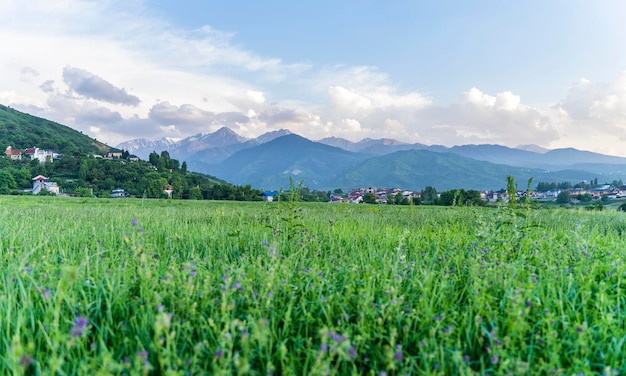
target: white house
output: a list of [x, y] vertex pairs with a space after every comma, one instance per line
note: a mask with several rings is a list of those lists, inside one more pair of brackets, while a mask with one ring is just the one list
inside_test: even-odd
[[12, 149], [12, 147], [10, 146], [8, 146], [5, 151], [6, 156], [7, 156], [12, 160], [21, 160], [22, 155], [22, 151], [18, 149]]
[[264, 201], [271, 202], [274, 200], [274, 197], [279, 195], [279, 192], [275, 191], [267, 191], [262, 193], [262, 197]]
[[31, 161], [37, 159], [41, 163], [45, 163], [48, 161], [52, 162], [52, 161], [60, 156], [56, 151], [40, 149], [35, 147], [33, 148], [27, 148], [24, 154], [30, 157]]
[[43, 189], [55, 194], [59, 194], [59, 185], [55, 182], [51, 182], [50, 179], [42, 175], [38, 175], [32, 179], [33, 183], [32, 193], [35, 195], [39, 194], [41, 191]]
[[111, 191], [109, 196], [112, 198], [124, 198], [129, 196], [129, 193], [125, 192], [124, 189], [118, 188], [116, 188]]

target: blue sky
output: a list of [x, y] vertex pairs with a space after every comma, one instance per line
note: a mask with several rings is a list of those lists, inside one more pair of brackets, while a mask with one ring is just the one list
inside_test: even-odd
[[399, 1], [208, 1], [76, 0], [42, 1], [0, 0], [0, 38], [4, 45], [0, 60], [0, 103], [63, 123], [113, 145], [132, 138], [181, 138], [227, 126], [249, 138], [284, 127], [313, 140], [334, 135], [356, 141], [364, 137], [387, 137], [409, 142], [447, 145], [495, 143], [514, 147], [521, 144], [536, 144], [547, 148], [568, 147], [626, 156], [626, 48], [626, 27], [621, 19], [626, 12], [626, 2], [620, 1]]

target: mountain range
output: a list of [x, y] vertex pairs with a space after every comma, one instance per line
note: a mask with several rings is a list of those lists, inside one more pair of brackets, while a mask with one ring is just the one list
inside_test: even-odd
[[612, 156], [569, 148], [549, 150], [533, 145], [523, 145], [517, 148], [489, 144], [446, 147], [441, 145], [428, 145], [417, 143], [408, 143], [388, 138], [378, 139], [367, 138], [357, 142], [335, 137], [312, 141], [283, 129], [264, 134], [251, 140], [243, 137], [224, 126], [215, 132], [198, 134], [181, 140], [164, 139], [153, 141], [142, 139], [127, 141], [116, 146], [144, 158], [152, 151], [160, 152], [166, 149], [172, 157], [187, 161], [190, 170], [210, 174], [237, 185], [249, 184], [256, 188], [269, 189], [288, 188], [290, 177], [312, 189], [327, 190], [337, 188], [346, 189], [365, 186], [396, 187], [419, 190], [429, 185], [441, 190], [458, 188], [487, 190], [503, 188], [506, 184], [506, 175], [513, 175], [519, 183], [533, 178], [535, 182], [577, 182], [593, 179], [609, 182], [626, 178], [626, 158]]

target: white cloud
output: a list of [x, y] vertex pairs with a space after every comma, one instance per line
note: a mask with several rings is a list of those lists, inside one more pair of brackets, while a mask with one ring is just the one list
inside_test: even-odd
[[607, 84], [581, 79], [550, 109], [533, 108], [514, 92], [485, 93], [476, 87], [470, 88], [454, 103], [441, 103], [417, 90], [405, 89], [377, 67], [338, 65], [314, 66], [308, 63], [286, 62], [279, 57], [265, 57], [236, 45], [236, 34], [223, 32], [208, 25], [195, 29], [179, 28], [159, 18], [144, 0], [58, 0], [0, 0], [0, 35], [5, 53], [0, 56], [0, 102], [73, 127], [112, 144], [135, 137], [185, 137], [198, 132], [208, 132], [227, 125], [249, 138], [280, 127], [313, 139], [336, 135], [356, 141], [364, 137], [391, 137], [401, 141], [431, 144], [498, 143], [510, 146], [533, 144], [556, 147], [569, 146], [624, 155], [620, 144], [626, 139], [626, 72]]

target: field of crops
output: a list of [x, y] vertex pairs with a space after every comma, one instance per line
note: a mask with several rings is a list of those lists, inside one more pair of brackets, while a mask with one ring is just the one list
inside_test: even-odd
[[205, 202], [127, 199], [123, 200], [1, 196], [0, 201], [0, 374], [256, 374], [260, 375], [341, 374], [391, 375], [414, 374], [616, 374], [626, 372], [626, 264], [626, 217], [618, 211], [589, 212], [558, 209], [543, 210], [330, 204]]

